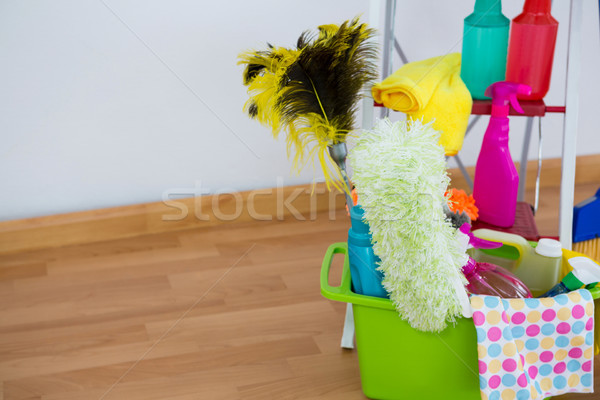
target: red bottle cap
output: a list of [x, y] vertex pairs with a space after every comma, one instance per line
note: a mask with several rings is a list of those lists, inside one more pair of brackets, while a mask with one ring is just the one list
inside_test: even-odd
[[526, 0], [524, 4], [523, 11], [524, 13], [537, 14], [550, 14], [551, 10], [551, 0]]

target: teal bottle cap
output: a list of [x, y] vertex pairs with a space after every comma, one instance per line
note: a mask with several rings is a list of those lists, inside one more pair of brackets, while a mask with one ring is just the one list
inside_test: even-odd
[[360, 205], [357, 205], [351, 208], [350, 214], [352, 226], [352, 230], [357, 233], [361, 233], [368, 234], [369, 232], [369, 227], [368, 223], [364, 218], [364, 211]]
[[465, 18], [465, 21], [472, 26], [483, 27], [508, 27], [510, 23], [510, 20], [502, 14], [501, 0], [476, 0], [474, 10], [474, 12]]
[[476, 0], [474, 8], [475, 12], [489, 15], [496, 14], [496, 15], [501, 14], [502, 9], [500, 0]]

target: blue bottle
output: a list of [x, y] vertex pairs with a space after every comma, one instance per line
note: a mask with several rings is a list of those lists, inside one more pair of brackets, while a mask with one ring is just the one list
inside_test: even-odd
[[387, 293], [380, 283], [384, 275], [376, 269], [380, 261], [379, 257], [374, 254], [368, 222], [363, 219], [364, 210], [358, 205], [351, 208], [350, 214], [352, 226], [348, 232], [348, 254], [353, 287], [354, 293], [377, 297], [388, 297]]

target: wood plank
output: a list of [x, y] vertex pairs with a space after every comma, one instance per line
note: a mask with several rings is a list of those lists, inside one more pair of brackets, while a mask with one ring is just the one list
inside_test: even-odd
[[[2, 371], [2, 377], [5, 381], [39, 375], [37, 371], [42, 370], [52, 373], [69, 371], [103, 365], [107, 363], [135, 362], [140, 357], [145, 354], [148, 359], [169, 355], [186, 354], [198, 351], [198, 344], [194, 341], [170, 341], [161, 343], [161, 346], [152, 347], [154, 342], [139, 341], [134, 343], [122, 343], [112, 346], [95, 347], [90, 349], [78, 349], [67, 351], [58, 351], [51, 355], [40, 355], [4, 361], [0, 361], [0, 371]], [[145, 353], [149, 349], [153, 349], [149, 354]]]

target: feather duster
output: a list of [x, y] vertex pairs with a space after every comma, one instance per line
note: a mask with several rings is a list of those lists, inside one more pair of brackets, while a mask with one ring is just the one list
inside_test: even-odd
[[[374, 62], [377, 54], [376, 43], [370, 40], [375, 32], [355, 19], [340, 25], [323, 25], [316, 36], [308, 32], [303, 33], [298, 40], [296, 49], [287, 49], [269, 45], [266, 51], [251, 51], [241, 54], [239, 63], [246, 65], [243, 76], [250, 98], [244, 107], [251, 117], [272, 128], [275, 138], [282, 129], [287, 135], [288, 156], [295, 150], [294, 165], [297, 170], [301, 169], [307, 160], [317, 156], [323, 169], [328, 187], [332, 184], [337, 187], [348, 189], [342, 180], [342, 170], [330, 171], [328, 163], [332, 159], [327, 150], [328, 146], [345, 142], [346, 135], [354, 129], [356, 112], [362, 87], [376, 77], [376, 66]], [[315, 145], [307, 152], [310, 144]]]
[[373, 131], [363, 131], [349, 155], [349, 160], [354, 172], [353, 180], [373, 236], [375, 254], [382, 260], [378, 268], [384, 273], [383, 284], [401, 317], [409, 322], [412, 327], [424, 331], [441, 331], [450, 322], [470, 309], [464, 286], [465, 281], [461, 271], [467, 257], [458, 240], [456, 232], [444, 215], [442, 204], [446, 204], [445, 191], [449, 182], [443, 148], [438, 144], [440, 134], [431, 127], [431, 123], [424, 125], [418, 120], [393, 123], [386, 119], [379, 122]]

